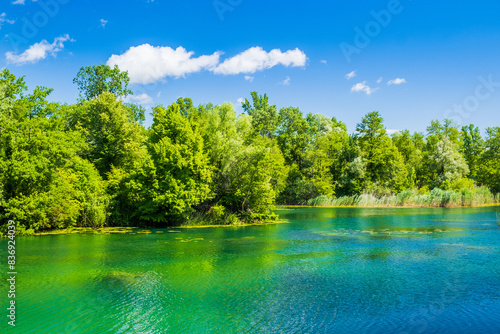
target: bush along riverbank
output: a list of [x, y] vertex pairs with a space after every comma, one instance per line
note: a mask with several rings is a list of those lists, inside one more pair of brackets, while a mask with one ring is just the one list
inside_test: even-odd
[[497, 205], [500, 201], [500, 197], [494, 195], [485, 187], [476, 187], [472, 189], [464, 188], [458, 191], [450, 190], [444, 190], [436, 188], [427, 193], [423, 193], [417, 190], [406, 190], [400, 193], [396, 194], [377, 196], [373, 194], [364, 194], [334, 198], [322, 195], [308, 201], [306, 205], [315, 206], [332, 206], [375, 207], [442, 207], [446, 208], [465, 207], [470, 207], [490, 205]]
[[432, 121], [424, 133], [405, 130], [389, 135], [378, 110], [367, 113], [350, 133], [343, 122], [334, 117], [309, 112], [305, 116], [298, 107], [286, 106], [279, 109], [264, 95], [253, 92], [241, 105], [244, 113], [237, 113], [233, 104], [214, 105], [210, 103], [195, 105], [190, 98], [179, 98], [168, 106], [158, 105], [152, 108], [149, 126], [145, 126], [145, 109], [139, 105], [123, 102], [133, 92], [128, 89], [129, 76], [116, 66], [96, 65], [81, 68], [74, 79], [81, 95], [76, 101], [68, 103], [49, 102], [52, 90], [41, 86], [29, 91], [23, 78], [14, 76], [8, 69], [0, 69], [0, 235], [6, 235], [9, 220], [15, 221], [17, 235], [67, 228], [203, 226], [231, 226], [276, 222], [280, 220], [273, 210], [277, 204], [344, 206], [412, 206], [435, 207], [473, 206], [495, 203], [498, 199], [491, 194], [500, 193], [500, 127], [488, 127], [482, 134], [479, 128], [471, 124], [460, 128], [450, 120]]

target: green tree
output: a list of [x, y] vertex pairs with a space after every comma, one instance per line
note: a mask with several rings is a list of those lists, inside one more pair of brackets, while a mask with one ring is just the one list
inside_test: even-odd
[[[452, 152], [457, 148], [461, 147], [460, 133], [455, 125], [451, 120], [445, 119], [443, 123], [442, 123], [437, 120], [433, 120], [427, 130], [427, 134], [425, 147], [423, 151], [422, 167], [418, 174], [420, 185], [431, 187], [441, 186], [444, 177], [443, 170], [444, 166], [437, 166], [436, 161], [441, 159], [438, 153], [437, 157], [435, 152], [439, 152], [443, 153], [443, 146], [446, 152]], [[443, 142], [444, 139], [447, 144], [446, 145], [441, 144], [441, 148], [438, 148], [438, 143]], [[451, 143], [451, 146], [447, 143]]]
[[148, 133], [148, 154], [138, 159], [130, 174], [114, 172], [111, 179], [114, 188], [121, 190], [120, 196], [127, 198], [134, 208], [133, 216], [145, 221], [150, 221], [171, 224], [186, 218], [191, 212], [193, 207], [210, 197], [209, 185], [212, 178], [212, 169], [208, 163], [208, 158], [204, 150], [203, 140], [201, 136], [191, 124], [189, 120], [182, 116], [178, 105], [174, 103], [166, 109], [160, 106], [153, 108], [153, 123]]
[[427, 127], [427, 141], [433, 148], [443, 137], [447, 137], [454, 145], [460, 146], [461, 142], [460, 133], [455, 123], [451, 120], [445, 119], [442, 124], [437, 120], [431, 121], [431, 125]]
[[277, 134], [278, 134], [277, 138], [278, 144], [285, 158], [286, 163], [289, 164], [296, 163], [300, 169], [301, 167], [304, 153], [310, 139], [308, 125], [302, 114], [298, 108], [289, 107], [287, 108], [281, 108], [278, 115], [279, 123]]
[[357, 143], [357, 137], [354, 135], [350, 135], [340, 159], [341, 165], [340, 174], [338, 178], [338, 188], [336, 192], [338, 196], [349, 196], [359, 194], [364, 191], [369, 183], [369, 176], [367, 172], [367, 163], [366, 158], [362, 157], [362, 153]]
[[383, 125], [383, 119], [377, 111], [375, 111], [364, 116], [361, 122], [357, 124], [356, 128], [357, 134], [357, 141], [362, 153], [366, 160], [367, 166], [367, 172], [372, 182], [376, 182], [383, 172], [383, 167], [386, 161], [382, 160], [380, 155], [387, 144], [387, 137], [385, 128]]
[[275, 142], [265, 137], [257, 137], [251, 143], [242, 153], [242, 157], [241, 161], [232, 180], [232, 187], [237, 203], [241, 203], [241, 211], [250, 215], [250, 218], [255, 217], [251, 214], [263, 215], [269, 214], [269, 210], [273, 208], [277, 197], [284, 188], [287, 175], [287, 170], [283, 156], [279, 148]]
[[97, 98], [72, 107], [70, 118], [72, 128], [80, 131], [84, 134], [89, 145], [85, 155], [90, 161], [94, 163], [103, 178], [107, 179], [107, 175], [111, 170], [112, 166], [119, 168], [130, 168], [133, 164], [145, 151], [145, 142], [146, 138], [144, 129], [136, 120], [132, 118], [126, 106], [111, 93], [103, 93]]
[[343, 122], [339, 121], [333, 116], [331, 119], [324, 115], [320, 114], [316, 114], [308, 113], [306, 117], [306, 121], [308, 125], [309, 136], [311, 141], [314, 141], [316, 138], [324, 135], [333, 129], [338, 128], [343, 131], [347, 133], [347, 127]]
[[251, 116], [245, 115], [236, 116], [233, 105], [227, 103], [220, 106], [209, 107], [199, 106], [198, 111], [199, 126], [203, 136], [206, 150], [210, 159], [210, 163], [214, 168], [214, 174], [213, 181], [210, 187], [213, 191], [213, 197], [206, 202], [207, 206], [211, 208], [222, 205], [229, 212], [236, 213], [241, 216], [254, 217], [251, 215], [267, 215], [274, 204], [277, 196], [283, 189], [287, 174], [283, 156], [274, 140], [259, 136], [254, 136]]
[[189, 119], [197, 115], [197, 109], [194, 105], [192, 99], [179, 97], [175, 103], [179, 106], [180, 114]]
[[2, 94], [1, 96], [3, 103], [8, 103], [6, 102], [12, 103], [23, 91], [28, 90], [23, 76], [18, 78], [8, 70], [4, 68], [0, 73], [0, 87]]
[[470, 125], [462, 127], [461, 136], [462, 145], [461, 149], [461, 153], [463, 154], [469, 168], [469, 177], [474, 180], [477, 180], [478, 175], [481, 165], [481, 156], [484, 150], [484, 141], [482, 140], [479, 128], [474, 126], [475, 125], [471, 124]]
[[106, 92], [112, 93], [115, 97], [119, 97], [123, 98], [130, 94], [134, 94], [128, 88], [128, 84], [130, 80], [127, 72], [120, 71], [120, 70], [116, 64], [112, 69], [107, 65], [101, 64], [97, 65], [81, 67], [73, 81], [77, 85], [81, 95], [84, 99], [89, 100], [96, 98]]
[[382, 137], [386, 135], [387, 132], [383, 124], [383, 119], [378, 111], [374, 111], [369, 113], [363, 117], [361, 123], [357, 123], [356, 130], [359, 134], [360, 142], [363, 145], [368, 147], [367, 150], [369, 150], [369, 147], [374, 145], [374, 143]]
[[279, 122], [276, 105], [270, 105], [268, 101], [268, 97], [266, 93], [264, 96], [258, 94], [256, 91], [251, 92], [252, 100], [252, 105], [246, 98], [242, 105], [245, 112], [252, 117], [252, 124], [255, 131], [261, 135], [273, 138], [277, 129]]
[[368, 179], [366, 171], [367, 164], [366, 159], [360, 156], [356, 156], [352, 161], [345, 162], [343, 170], [341, 176], [339, 180], [340, 188], [338, 192], [339, 195], [344, 196], [356, 195], [362, 193], [367, 187], [368, 183]]
[[2, 70], [3, 87], [0, 120], [0, 183], [1, 187], [0, 218], [15, 219], [19, 233], [32, 232], [42, 229], [66, 227], [76, 225], [104, 224], [106, 219], [107, 201], [102, 180], [93, 166], [79, 156], [86, 143], [78, 131], [68, 131], [61, 107], [54, 103], [49, 103], [46, 99], [52, 90], [38, 86], [31, 94], [24, 95], [23, 90], [27, 89], [23, 81], [17, 79], [6, 70]]
[[403, 131], [395, 133], [392, 138], [394, 145], [396, 146], [402, 157], [405, 165], [408, 171], [408, 186], [412, 187], [418, 184], [418, 180], [417, 178], [422, 169], [422, 159], [423, 155], [422, 150], [425, 144], [423, 140], [423, 136], [418, 133], [414, 133], [412, 136], [408, 130]]
[[383, 119], [378, 112], [371, 112], [365, 116], [357, 126], [358, 137], [357, 138], [363, 156], [366, 160], [366, 171], [368, 174], [369, 185], [371, 189], [382, 187], [387, 188], [388, 191], [402, 191], [407, 185], [407, 177], [408, 173], [403, 158], [397, 148], [386, 134], [385, 128], [383, 125]]
[[430, 158], [433, 162], [432, 168], [437, 172], [438, 177], [435, 181], [434, 186], [447, 188], [449, 184], [464, 177], [469, 173], [469, 169], [463, 156], [460, 154], [459, 149], [456, 144], [451, 141], [446, 135], [436, 144], [435, 150]]
[[460, 133], [458, 129], [458, 127], [455, 122], [449, 119], [444, 119], [443, 126], [443, 136], [445, 136], [450, 139], [451, 142], [455, 145], [460, 146], [461, 142]]
[[322, 136], [318, 137], [308, 148], [305, 155], [304, 174], [311, 181], [315, 188], [318, 195], [326, 195], [331, 197], [335, 195], [338, 181], [341, 175], [343, 150], [345, 150], [349, 140], [349, 136], [346, 131], [340, 127], [335, 127]]
[[238, 169], [245, 163], [243, 153], [250, 140], [250, 136], [252, 131], [251, 121], [251, 117], [247, 115], [241, 115], [237, 118], [233, 105], [229, 103], [211, 108], [205, 108], [201, 106], [198, 108], [196, 120], [203, 138], [205, 150], [208, 156], [211, 165], [214, 169], [214, 173], [210, 187], [213, 192], [213, 196], [204, 204], [207, 206], [206, 210], [216, 205], [222, 205], [231, 212], [239, 212], [241, 206], [234, 197], [233, 180], [236, 176]]
[[485, 142], [485, 149], [481, 158], [481, 168], [478, 177], [481, 183], [488, 186], [494, 193], [500, 193], [500, 127], [489, 127], [486, 131], [487, 134]]

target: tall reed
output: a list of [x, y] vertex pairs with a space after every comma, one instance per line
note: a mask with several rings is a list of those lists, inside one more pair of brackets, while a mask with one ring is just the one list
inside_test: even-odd
[[378, 196], [368, 193], [357, 195], [335, 198], [322, 195], [309, 200], [307, 204], [313, 206], [345, 206], [368, 207], [445, 207], [449, 208], [454, 207], [470, 207], [498, 203], [500, 200], [499, 196], [493, 195], [487, 187], [474, 187], [473, 189], [467, 188], [463, 188], [458, 191], [448, 190], [444, 190], [436, 188], [429, 192], [422, 194], [417, 190], [414, 189], [406, 190], [397, 194]]

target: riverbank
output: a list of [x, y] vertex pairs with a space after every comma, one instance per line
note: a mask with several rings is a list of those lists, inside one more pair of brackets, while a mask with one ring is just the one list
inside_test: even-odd
[[[247, 223], [240, 222], [235, 224], [220, 224], [206, 223], [194, 225], [190, 225], [186, 224], [182, 225], [165, 227], [129, 227], [121, 226], [99, 227], [71, 227], [60, 229], [54, 229], [29, 233], [21, 233], [17, 236], [40, 236], [59, 235], [82, 234], [95, 234], [99, 235], [118, 234], [150, 234], [173, 233], [178, 233], [182, 230], [191, 229], [216, 228], [235, 228], [253, 226], [258, 226], [288, 223], [288, 219], [277, 219], [257, 222]], [[400, 208], [423, 208], [468, 208], [493, 207], [500, 206], [500, 203], [494, 203], [490, 204], [485, 204], [474, 206], [449, 207], [427, 206], [413, 206], [409, 205], [403, 206], [376, 205], [372, 206], [346, 205], [292, 205], [278, 205], [274, 211], [279, 213], [279, 211], [287, 211], [291, 209], [308, 208], [315, 208], [319, 207], [324, 208]], [[8, 235], [0, 235], [0, 238], [6, 237]]]
[[61, 229], [55, 229], [26, 234], [21, 234], [18, 236], [40, 236], [59, 235], [82, 234], [96, 234], [100, 235], [115, 234], [128, 234], [132, 235], [137, 234], [150, 234], [173, 233], [179, 233], [179, 230], [209, 228], [228, 228], [243, 227], [286, 223], [289, 221], [282, 219], [278, 219], [261, 222], [231, 224], [211, 224], [189, 225], [183, 225], [167, 227], [118, 227], [120, 226], [112, 227], [72, 227]]
[[408, 205], [404, 206], [365, 206], [343, 205], [333, 205], [329, 206], [325, 205], [321, 206], [315, 205], [278, 205], [276, 211], [282, 210], [286, 211], [290, 209], [307, 208], [355, 208], [378, 209], [376, 208], [385, 209], [430, 209], [449, 209], [472, 208], [482, 208], [495, 207], [500, 206], [500, 203], [495, 203], [491, 204], [485, 204], [473, 206], [458, 206], [450, 207], [428, 206], [412, 206]]
[[450, 208], [487, 206], [500, 205], [500, 197], [491, 193], [488, 188], [482, 187], [477, 187], [472, 189], [465, 188], [457, 191], [449, 190], [444, 190], [436, 188], [429, 192], [422, 192], [412, 189], [395, 194], [379, 196], [372, 194], [363, 194], [336, 198], [325, 196], [319, 196], [306, 202], [307, 206], [332, 207], [385, 207], [389, 208], [394, 207], [427, 208]]
[[[320, 196], [310, 200], [305, 205], [278, 205], [272, 214], [254, 214], [243, 219], [231, 213], [227, 213], [218, 216], [213, 212], [205, 214], [197, 213], [176, 225], [165, 227], [150, 226], [146, 224], [139, 227], [122, 227], [118, 226], [98, 227], [72, 227], [39, 231], [28, 230], [18, 231], [18, 236], [31, 235], [36, 236], [81, 233], [112, 234], [119, 234], [152, 233], [149, 228], [159, 231], [163, 230], [167, 233], [171, 233], [173, 229], [213, 228], [218, 227], [240, 227], [283, 223], [288, 221], [279, 218], [279, 212], [291, 208], [314, 207], [337, 208], [459, 208], [500, 206], [500, 199], [498, 195], [494, 195], [486, 188], [479, 187], [472, 189], [462, 189], [458, 191], [435, 189], [427, 193], [421, 193], [417, 190], [407, 190], [398, 194], [382, 196], [376, 196], [372, 194], [365, 194], [335, 198], [324, 196]], [[7, 236], [0, 233], [1, 237]]]
[[[170, 222], [167, 226], [160, 226], [144, 222], [140, 222], [135, 226], [118, 225], [98, 226], [69, 226], [69, 227], [38, 230], [19, 228], [15, 231], [17, 236], [36, 236], [64, 234], [83, 233], [109, 234], [118, 233], [127, 233], [131, 234], [138, 233], [150, 233], [148, 229], [159, 230], [164, 230], [169, 233], [171, 229], [190, 229], [203, 228], [226, 227], [240, 227], [277, 224], [287, 222], [286, 220], [280, 219], [278, 215], [272, 212], [261, 214], [250, 214], [240, 217], [232, 213], [228, 213], [218, 216], [213, 213], [195, 213], [187, 218], [174, 223]], [[7, 237], [7, 233], [0, 230], [0, 238]], [[141, 230], [141, 232], [130, 233], [133, 229]]]

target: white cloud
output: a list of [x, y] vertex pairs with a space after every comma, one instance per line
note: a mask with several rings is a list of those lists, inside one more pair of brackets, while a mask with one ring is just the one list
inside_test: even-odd
[[153, 100], [148, 94], [144, 93], [143, 94], [137, 95], [128, 95], [128, 96], [124, 98], [124, 102], [127, 102], [141, 104], [150, 104], [154, 101]]
[[377, 88], [373, 89], [366, 84], [366, 81], [361, 82], [363, 83], [358, 83], [354, 85], [351, 89], [351, 92], [364, 92], [368, 95], [370, 95], [379, 89]]
[[327, 62], [328, 61], [324, 60], [319, 61], [324, 64], [327, 64]]
[[386, 130], [387, 134], [392, 135], [392, 134], [400, 132], [401, 130], [392, 129], [388, 129]]
[[379, 84], [382, 82], [383, 78], [384, 77], [380, 77], [377, 81], [378, 85]]
[[237, 99], [237, 102], [240, 104], [244, 103], [245, 99], [241, 97]]
[[274, 49], [269, 52], [264, 51], [262, 47], [253, 47], [235, 56], [225, 60], [213, 69], [214, 74], [221, 74], [225, 75], [245, 73], [253, 73], [279, 65], [297, 67], [305, 66], [307, 58], [304, 52], [298, 49], [283, 52], [279, 49]]
[[32, 45], [20, 55], [18, 55], [13, 52], [6, 52], [5, 55], [8, 62], [14, 64], [35, 63], [46, 58], [49, 54], [55, 57], [57, 52], [63, 51], [64, 47], [64, 42], [69, 40], [72, 41], [67, 33], [66, 35], [55, 38], [53, 43], [48, 43], [45, 39], [40, 42]]
[[131, 83], [149, 84], [161, 80], [168, 76], [175, 77], [181, 77], [187, 74], [197, 72], [206, 69], [211, 69], [219, 63], [220, 52], [216, 52], [211, 55], [204, 55], [196, 58], [192, 58], [194, 51], [187, 51], [183, 47], [179, 47], [175, 50], [169, 47], [155, 47], [148, 44], [144, 44], [136, 47], [131, 47], [124, 53], [120, 55], [112, 55], [107, 62], [107, 65], [112, 66], [117, 65], [123, 71], [128, 71]]
[[[307, 58], [305, 54], [298, 49], [281, 52], [278, 48], [267, 52], [260, 47], [253, 47], [220, 63], [220, 57], [224, 52], [216, 52], [211, 55], [203, 55], [195, 58], [193, 51], [187, 51], [183, 47], [179, 47], [175, 50], [169, 47], [155, 47], [148, 44], [143, 44], [135, 47], [131, 47], [122, 54], [118, 55], [113, 54], [107, 61], [107, 65], [112, 66], [117, 65], [123, 71], [128, 71], [131, 83], [148, 84], [163, 80], [167, 77], [181, 77], [187, 74], [205, 70], [224, 75], [246, 73], [252, 73], [280, 65], [296, 67], [305, 65]], [[252, 81], [254, 77], [245, 75], [245, 80]]]
[[10, 24], [14, 24], [15, 22], [14, 20], [10, 20], [6, 18], [6, 14], [4, 11], [1, 15], [0, 13], [0, 30], [2, 26], [2, 24], [6, 23]]
[[253, 82], [254, 78], [253, 76], [247, 76], [247, 75], [243, 78], [246, 78], [244, 79], [250, 82]]
[[278, 84], [285, 85], [289, 85], [291, 80], [292, 79], [288, 76], [287, 75], [286, 79], [285, 79], [281, 82]]
[[105, 28], [106, 24], [110, 21], [104, 19], [100, 19], [100, 23], [102, 28]]
[[13, 5], [17, 5], [18, 4], [23, 5], [25, 4], [25, 0], [16, 0], [12, 2]]
[[345, 75], [345, 78], [348, 80], [357, 76], [357, 70], [355, 70]]
[[393, 79], [387, 82], [387, 85], [398, 85], [408, 82], [403, 78], [395, 78], [397, 79]]

